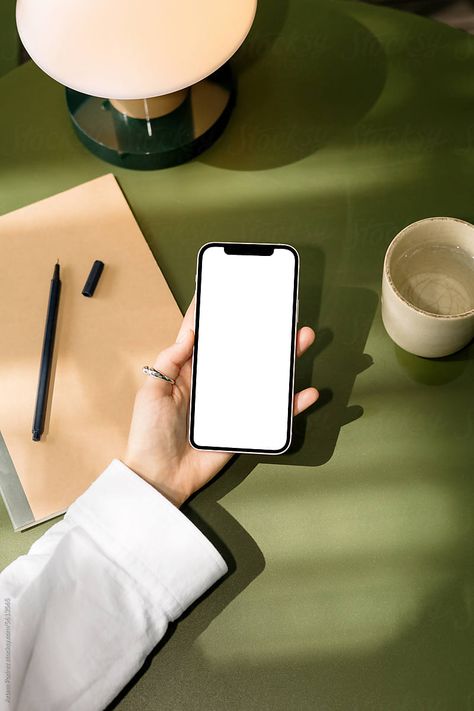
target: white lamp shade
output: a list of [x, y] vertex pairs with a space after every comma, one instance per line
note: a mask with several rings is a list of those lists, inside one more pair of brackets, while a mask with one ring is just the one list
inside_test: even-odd
[[114, 99], [141, 99], [170, 93], [187, 87], [203, 79], [224, 64], [237, 50], [249, 32], [255, 15], [257, 0], [17, 0], [17, 25], [21, 40], [31, 57], [42, 70], [62, 84], [86, 94]]

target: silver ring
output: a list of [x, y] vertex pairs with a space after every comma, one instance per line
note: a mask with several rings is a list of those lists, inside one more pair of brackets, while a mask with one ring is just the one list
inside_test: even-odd
[[148, 366], [144, 366], [142, 369], [143, 373], [152, 377], [159, 379], [161, 379], [174, 385], [175, 384], [175, 380], [167, 376], [161, 372], [152, 367]]

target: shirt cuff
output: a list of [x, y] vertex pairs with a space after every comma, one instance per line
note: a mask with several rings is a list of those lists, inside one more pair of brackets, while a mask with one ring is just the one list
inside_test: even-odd
[[65, 518], [73, 525], [81, 525], [110, 559], [115, 561], [145, 589], [148, 596], [163, 603], [169, 618], [175, 619], [221, 577], [227, 572], [227, 565], [214, 547], [196, 527], [170, 502], [150, 485], [118, 460], [114, 460], [99, 477], [70, 507]]

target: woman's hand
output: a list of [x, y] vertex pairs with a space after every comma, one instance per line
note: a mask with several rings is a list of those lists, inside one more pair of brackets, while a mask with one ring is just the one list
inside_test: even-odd
[[[155, 367], [176, 381], [174, 386], [166, 381], [147, 377], [136, 396], [128, 442], [124, 463], [159, 491], [178, 507], [190, 496], [214, 477], [234, 454], [226, 452], [204, 451], [193, 449], [189, 443], [187, 420], [190, 396], [191, 374], [191, 362], [194, 340], [194, 297], [182, 322], [176, 343], [161, 352], [156, 359]], [[298, 414], [313, 404], [320, 394], [313, 386], [296, 394], [294, 401], [294, 415]], [[303, 327], [297, 333], [297, 357], [305, 352], [315, 340], [315, 332], [310, 327]]]

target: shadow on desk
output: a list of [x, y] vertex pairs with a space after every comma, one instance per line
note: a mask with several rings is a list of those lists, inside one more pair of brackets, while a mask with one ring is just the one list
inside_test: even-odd
[[[402, 545], [375, 557], [365, 550], [356, 555], [314, 560], [315, 578], [306, 590], [304, 578], [293, 577], [291, 565], [278, 590], [268, 588], [296, 628], [292, 636], [287, 621], [274, 613], [272, 595], [265, 597], [265, 585], [256, 597], [247, 599], [246, 611], [257, 624], [255, 632], [249, 619], [226, 618], [219, 636], [198, 639], [224, 609], [263, 569], [265, 562], [255, 543], [233, 518], [217, 504], [210, 488], [193, 504], [187, 514], [207, 534], [209, 524], [215, 532], [225, 530], [226, 542], [235, 554], [228, 577], [170, 629], [165, 640], [149, 658], [145, 668], [154, 665], [136, 690], [131, 683], [109, 710], [123, 702], [123, 708], [168, 711], [215, 711], [234, 708], [249, 711], [312, 711], [316, 709], [412, 711], [423, 708], [445, 710], [470, 708], [473, 700], [471, 675], [474, 645], [473, 607], [474, 578], [470, 575], [457, 576], [452, 566], [472, 560], [471, 539], [472, 514], [459, 510], [457, 535], [408, 549]], [[246, 474], [243, 456], [222, 475], [235, 484]], [[265, 630], [257, 617], [269, 610], [277, 629]], [[472, 481], [465, 484], [465, 501], [472, 499]], [[195, 510], [195, 506], [205, 515], [205, 526]], [[250, 632], [250, 638], [242, 637], [240, 626]], [[380, 529], [382, 547], [386, 529]]]
[[[320, 398], [312, 408], [294, 420], [293, 440], [289, 452], [278, 459], [277, 464], [286, 464], [302, 466], [316, 466], [324, 464], [332, 458], [341, 427], [363, 416], [363, 408], [358, 405], [348, 405], [357, 375], [372, 365], [372, 357], [363, 352], [378, 303], [378, 296], [371, 290], [355, 287], [340, 287], [332, 290], [333, 294], [327, 318], [329, 326], [320, 330], [314, 354], [315, 368], [309, 358], [302, 361], [296, 382], [297, 390], [314, 382], [320, 390]], [[302, 323], [306, 323], [303, 310]]]
[[[174, 638], [176, 624], [171, 625], [165, 638], [154, 651], [138, 674], [108, 709], [115, 709], [128, 692], [143, 675], [158, 653], [160, 669], [164, 669], [167, 662], [186, 669], [188, 655], [192, 656], [194, 682], [186, 679], [185, 687], [195, 682], [199, 667], [199, 651], [193, 652], [195, 641], [211, 623], [265, 568], [265, 560], [262, 552], [253, 538], [218, 502], [237, 486], [262, 462], [270, 463], [277, 467], [284, 464], [296, 466], [316, 466], [327, 462], [333, 454], [341, 427], [363, 415], [362, 407], [348, 405], [356, 375], [371, 364], [371, 359], [364, 355], [365, 344], [378, 302], [376, 294], [366, 289], [345, 287], [329, 288], [330, 302], [322, 311], [322, 299], [324, 280], [324, 253], [316, 246], [301, 247], [302, 269], [300, 280], [300, 324], [312, 325], [316, 331], [323, 310], [326, 326], [319, 333], [316, 346], [298, 361], [296, 384], [298, 390], [314, 383], [323, 385], [319, 402], [306, 413], [295, 419], [294, 441], [287, 454], [277, 457], [259, 455], [234, 457], [218, 476], [188, 502], [184, 510], [186, 514], [217, 548], [228, 563], [229, 573], [216, 590], [210, 591], [180, 619], [178, 639]], [[162, 706], [168, 708], [184, 709], [188, 706], [177, 701], [175, 706]], [[176, 685], [177, 670], [173, 669], [172, 676]], [[174, 652], [168, 644], [173, 637]]]
[[402, 368], [413, 381], [426, 385], [435, 386], [440, 386], [457, 379], [465, 370], [469, 361], [473, 356], [471, 347], [474, 341], [472, 341], [459, 351], [451, 355], [440, 358], [435, 358], [431, 359], [418, 357], [405, 351], [398, 346], [394, 344], [394, 349], [397, 361]]
[[359, 122], [376, 102], [384, 87], [386, 78], [386, 58], [384, 50], [374, 34], [358, 21], [338, 9], [337, 3], [330, 4], [307, 2], [290, 3], [286, 0], [260, 0], [254, 27], [232, 62], [238, 81], [237, 104], [224, 137], [214, 147], [199, 158], [199, 162], [230, 170], [262, 170], [290, 164], [310, 155], [333, 139], [335, 135]]

